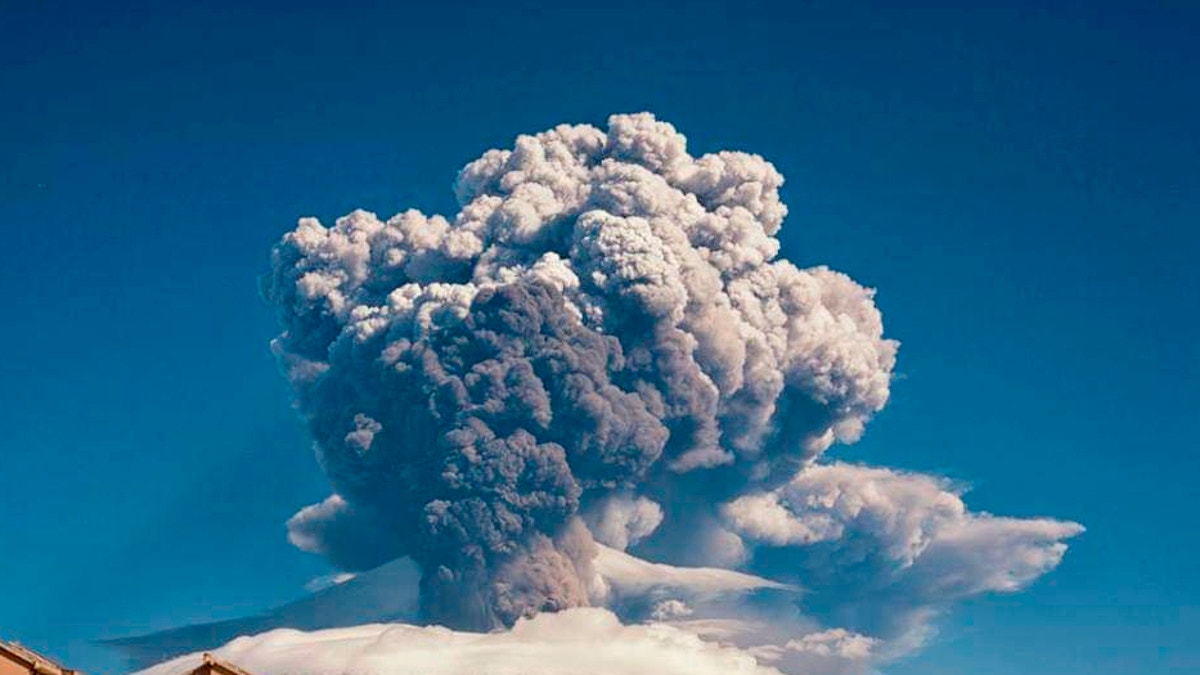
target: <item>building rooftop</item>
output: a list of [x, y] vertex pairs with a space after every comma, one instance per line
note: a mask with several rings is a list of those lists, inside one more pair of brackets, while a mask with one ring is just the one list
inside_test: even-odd
[[250, 673], [230, 663], [221, 660], [208, 653], [204, 653], [202, 657], [202, 664], [190, 672], [195, 675], [209, 675], [213, 674], [222, 675], [251, 675]]
[[[17, 643], [0, 640], [0, 655], [23, 664], [29, 668], [30, 672], [39, 675], [76, 675], [77, 671], [63, 667], [52, 660]], [[241, 673], [232, 675], [246, 675]]]

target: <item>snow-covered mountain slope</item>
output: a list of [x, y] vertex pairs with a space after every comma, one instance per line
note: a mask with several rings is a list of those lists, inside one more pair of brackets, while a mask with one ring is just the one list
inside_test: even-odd
[[280, 628], [291, 628], [310, 631], [363, 624], [412, 620], [416, 615], [419, 572], [411, 560], [404, 557], [342, 583], [333, 585], [296, 601], [272, 609], [260, 615], [210, 623], [185, 626], [140, 636], [112, 640], [104, 642], [127, 656], [136, 669], [183, 654], [216, 647], [240, 636], [257, 634]]
[[[253, 635], [283, 628], [311, 631], [360, 625], [414, 621], [416, 617], [419, 571], [409, 559], [400, 559], [291, 603], [286, 604], [256, 616], [182, 627], [145, 635], [113, 640], [105, 642], [127, 656], [136, 669], [184, 654], [215, 648], [240, 636]], [[688, 601], [766, 589], [784, 589], [782, 585], [756, 576], [718, 568], [685, 568], [650, 562], [618, 550], [602, 546], [595, 561], [597, 602], [631, 610], [638, 614], [649, 612], [657, 601], [669, 600]]]

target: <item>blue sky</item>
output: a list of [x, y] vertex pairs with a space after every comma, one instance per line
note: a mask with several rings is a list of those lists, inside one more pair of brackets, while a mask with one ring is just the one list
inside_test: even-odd
[[857, 446], [836, 449], [837, 457], [945, 474], [973, 485], [967, 501], [976, 509], [1018, 516], [1050, 515], [1086, 524], [1061, 566], [1022, 595], [976, 599], [948, 617], [932, 646], [891, 673], [1174, 673], [1199, 671], [1200, 593], [1193, 503], [1200, 354], [1193, 265], [1200, 248], [1199, 10], [1184, 3], [1061, 3], [1054, 11], [1014, 2], [969, 11], [951, 6], [898, 10], [890, 3], [735, 3], [478, 6], [448, 2], [405, 8], [349, 3], [332, 8], [256, 4], [201, 9], [17, 1], [0, 8], [0, 221], [0, 288], [8, 305], [0, 366], [0, 634], [96, 671], [113, 667], [87, 640], [241, 615], [296, 597], [326, 564], [289, 546], [282, 523], [298, 508], [329, 493], [266, 344], [276, 327], [255, 286], [272, 243], [303, 214], [331, 218], [359, 206], [387, 215], [408, 207], [452, 213], [454, 173], [483, 150], [561, 122], [602, 123], [611, 112], [651, 110], [687, 134], [693, 152], [732, 148], [762, 153], [787, 177], [784, 254], [801, 265], [828, 264], [877, 289], [888, 332], [903, 343], [892, 401]]

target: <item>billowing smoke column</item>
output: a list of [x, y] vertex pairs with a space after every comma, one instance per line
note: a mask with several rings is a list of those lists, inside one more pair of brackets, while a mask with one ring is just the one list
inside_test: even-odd
[[801, 269], [779, 258], [776, 235], [787, 211], [777, 195], [783, 177], [757, 155], [726, 151], [692, 158], [674, 127], [642, 114], [610, 117], [607, 131], [581, 124], [518, 138], [512, 150], [491, 150], [461, 170], [455, 188], [461, 211], [451, 219], [408, 211], [385, 221], [359, 210], [328, 226], [306, 218], [275, 247], [266, 291], [284, 329], [273, 345], [293, 387], [336, 495], [299, 513], [290, 523], [292, 540], [348, 569], [363, 569], [406, 554], [422, 565], [422, 608], [429, 619], [460, 628], [487, 629], [541, 611], [589, 604], [594, 539], [621, 548], [637, 544], [670, 559], [719, 557], [724, 536], [720, 506], [747, 493], [777, 488], [835, 441], [854, 442], [870, 416], [886, 404], [897, 344], [884, 338], [872, 291], [826, 268]]

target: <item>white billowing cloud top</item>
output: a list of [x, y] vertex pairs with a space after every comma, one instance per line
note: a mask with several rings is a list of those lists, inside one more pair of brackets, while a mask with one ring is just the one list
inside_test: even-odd
[[836, 548], [853, 533], [856, 547], [868, 541], [871, 555], [884, 561], [891, 576], [916, 576], [923, 593], [948, 598], [990, 591], [1005, 592], [1017, 591], [1060, 562], [1067, 546], [1062, 540], [1083, 532], [1079, 524], [1042, 518], [1036, 519], [1003, 518], [969, 511], [960, 495], [947, 480], [928, 475], [837, 462], [814, 465], [796, 475], [788, 484], [772, 491], [742, 496], [721, 509], [732, 530], [744, 539], [779, 547], [825, 544]]

